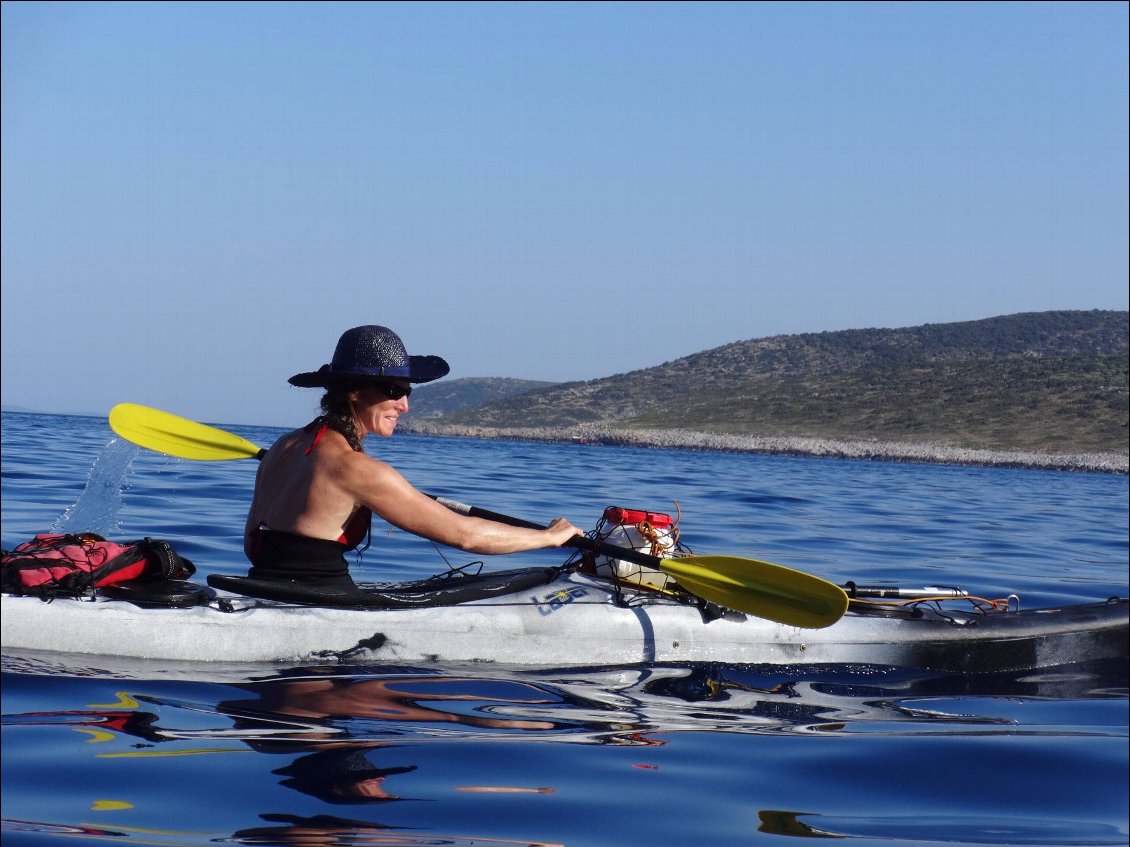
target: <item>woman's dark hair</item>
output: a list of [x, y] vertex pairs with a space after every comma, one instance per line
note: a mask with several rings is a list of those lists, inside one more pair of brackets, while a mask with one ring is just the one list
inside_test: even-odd
[[357, 452], [364, 452], [362, 441], [356, 430], [352, 406], [349, 399], [348, 393], [360, 387], [356, 385], [336, 385], [327, 389], [321, 400], [321, 406], [324, 420], [328, 427], [343, 435], [352, 449]]

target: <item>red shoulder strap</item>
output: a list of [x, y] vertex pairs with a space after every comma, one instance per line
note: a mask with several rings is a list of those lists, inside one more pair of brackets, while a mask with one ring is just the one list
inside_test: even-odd
[[323, 422], [318, 430], [314, 439], [310, 446], [304, 451], [304, 455], [309, 455], [314, 449], [328, 430], [328, 424]]

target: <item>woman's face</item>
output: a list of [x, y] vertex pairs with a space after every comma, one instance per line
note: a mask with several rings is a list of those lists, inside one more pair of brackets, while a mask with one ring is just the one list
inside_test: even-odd
[[[409, 406], [407, 393], [395, 401], [389, 397], [385, 386], [375, 384], [357, 390], [351, 393], [355, 415], [361, 428], [365, 432], [389, 438], [394, 432], [400, 415], [408, 412]], [[406, 380], [390, 379], [387, 386], [396, 386], [402, 389], [409, 389], [409, 384]]]

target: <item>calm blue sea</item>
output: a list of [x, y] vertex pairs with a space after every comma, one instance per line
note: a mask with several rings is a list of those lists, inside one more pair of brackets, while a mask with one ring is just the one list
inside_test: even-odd
[[[56, 845], [82, 838], [121, 844], [389, 845], [784, 845], [803, 838], [850, 838], [861, 844], [1127, 845], [1128, 841], [1128, 700], [1125, 676], [1057, 673], [1026, 677], [933, 677], [906, 670], [869, 667], [670, 666], [521, 671], [459, 667], [274, 668], [252, 681], [195, 674], [148, 679], [25, 674], [7, 656], [3, 678], [3, 840], [13, 845]], [[694, 551], [753, 556], [843, 581], [960, 586], [982, 596], [1018, 595], [1026, 607], [1127, 596], [1128, 484], [1127, 476], [400, 436], [368, 445], [423, 490], [540, 522], [561, 515], [590, 528], [609, 504], [681, 513], [682, 538]], [[165, 537], [206, 573], [243, 573], [240, 532], [256, 466], [253, 461], [189, 462], [145, 452], [115, 439], [103, 418], [3, 413], [2, 541], [5, 549], [46, 530], [95, 531], [112, 538]], [[367, 582], [425, 576], [470, 557], [381, 526], [357, 574]], [[498, 568], [565, 558], [555, 552], [490, 560]], [[279, 431], [227, 425], [243, 437], [267, 446]]]

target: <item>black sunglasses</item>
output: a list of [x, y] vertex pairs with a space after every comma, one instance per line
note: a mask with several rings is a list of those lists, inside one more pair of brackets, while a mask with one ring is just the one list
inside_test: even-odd
[[396, 383], [374, 383], [374, 387], [394, 402], [406, 397], [410, 396], [412, 390], [411, 386], [406, 386]]

